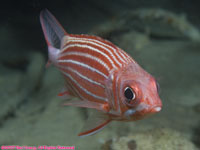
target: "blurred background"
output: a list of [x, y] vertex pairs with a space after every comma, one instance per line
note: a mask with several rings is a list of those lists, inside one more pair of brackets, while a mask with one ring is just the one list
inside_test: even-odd
[[[74, 146], [78, 149], [85, 150], [117, 150], [121, 149], [128, 150], [141, 150], [146, 149], [161, 150], [187, 150], [200, 149], [200, 33], [200, 1], [196, 0], [153, 0], [149, 1], [145, 0], [114, 0], [103, 0], [99, 1], [91, 0], [61, 0], [57, 1], [37, 0], [22, 1], [7, 0], [0, 3], [0, 14], [1, 18], [0, 27], [0, 104], [0, 145], [26, 145], [30, 146], [47, 145], [53, 145]], [[163, 108], [161, 112], [141, 121], [135, 122], [114, 122], [96, 135], [84, 138], [80, 138], [77, 136], [87, 119], [89, 110], [72, 107], [63, 107], [61, 105], [64, 100], [56, 96], [64, 84], [63, 77], [55, 67], [44, 68], [47, 61], [47, 47], [39, 21], [39, 12], [46, 8], [56, 17], [68, 33], [77, 34], [86, 34], [97, 35], [109, 40], [127, 52], [146, 70], [154, 76], [160, 84], [160, 96], [163, 102]]]

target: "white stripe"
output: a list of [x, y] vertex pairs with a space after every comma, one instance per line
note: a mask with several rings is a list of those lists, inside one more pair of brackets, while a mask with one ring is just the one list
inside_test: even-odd
[[122, 52], [124, 56], [128, 62], [135, 62], [132, 57], [125, 52], [126, 51], [121, 50], [121, 54]]
[[88, 77], [85, 76], [76, 70], [72, 69], [74, 68], [68, 67], [67, 67], [59, 65], [58, 67], [69, 70], [70, 71], [74, 73], [83, 79], [84, 79], [91, 83], [102, 87], [105, 88], [105, 86], [100, 83], [88, 78]]
[[107, 79], [108, 78], [107, 75], [106, 75], [95, 68], [92, 67], [86, 64], [82, 63], [81, 62], [69, 59], [70, 60], [58, 60], [58, 62], [70, 63], [82, 66], [82, 67], [87, 68], [87, 69], [97, 73], [101, 75]]
[[71, 87], [73, 92], [74, 90], [76, 95], [77, 94], [82, 100], [88, 100], [82, 96], [78, 91], [72, 84], [73, 83], [68, 82], [70, 81], [68, 80], [67, 84], [71, 84], [67, 87], [70, 89]]
[[87, 38], [81, 38], [73, 37], [69, 37], [69, 39], [70, 39], [74, 40], [72, 39], [79, 40], [83, 40], [88, 41], [95, 42], [102, 45], [107, 47], [113, 50], [114, 53], [115, 51], [115, 53], [120, 60], [125, 63], [126, 63], [125, 59], [124, 59], [120, 56], [118, 54], [117, 50], [111, 46], [102, 42], [98, 40]]
[[89, 40], [81, 40], [83, 39], [78, 40], [72, 39], [70, 39], [66, 42], [78, 42], [82, 43], [91, 44], [101, 48], [108, 52], [120, 67], [123, 65], [118, 61], [118, 60], [109, 49], [108, 49], [104, 46], [98, 44]]
[[[118, 94], [117, 95], [117, 104], [115, 105], [118, 105], [118, 110], [117, 111], [120, 115], [121, 113], [121, 108], [119, 100], [119, 98]], [[118, 75], [115, 81], [117, 82], [115, 82], [116, 88], [116, 92], [117, 94], [118, 92], [118, 88], [119, 84], [118, 83], [119, 77]], [[120, 89], [121, 87], [123, 85], [120, 85]]]
[[63, 71], [62, 72], [63, 74], [71, 79], [74, 83], [75, 85], [76, 83], [76, 87], [77, 86], [86, 93], [91, 96], [98, 99], [105, 101], [106, 101], [108, 100], [104, 97], [98, 96], [93, 93], [92, 93], [81, 86], [71, 75]]
[[86, 53], [78, 52], [72, 51], [74, 52], [69, 51], [71, 52], [67, 52], [61, 55], [58, 59], [59, 59], [64, 56], [66, 56], [73, 55], [86, 57], [96, 61], [102, 65], [102, 66], [106, 68], [108, 72], [112, 69], [107, 65], [107, 64], [97, 57], [91, 55]]
[[125, 56], [124, 51], [123, 53], [123, 49], [122, 51], [119, 47], [118, 50], [122, 56], [126, 61], [126, 62], [130, 60], [126, 57], [128, 56]]
[[106, 57], [110, 63], [111, 63], [114, 68], [117, 68], [113, 61], [110, 59], [110, 57], [101, 51], [93, 47], [87, 45], [77, 44], [70, 44], [68, 45], [61, 50], [61, 54], [62, 52], [63, 51], [71, 47], [75, 47], [86, 48], [93, 51], [97, 52]]

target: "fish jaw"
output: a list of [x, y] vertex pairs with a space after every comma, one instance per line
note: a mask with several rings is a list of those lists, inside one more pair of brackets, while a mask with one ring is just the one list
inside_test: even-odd
[[162, 108], [161, 106], [156, 106], [152, 108], [151, 112], [154, 113], [160, 112]]
[[[162, 103], [159, 96], [157, 95], [155, 96], [151, 96], [153, 97], [147, 96], [150, 98], [143, 99], [141, 99], [139, 104], [134, 108], [132, 108], [124, 113], [125, 116], [127, 120], [134, 121], [143, 119], [159, 112], [162, 110]], [[152, 99], [150, 100], [148, 99]], [[151, 101], [151, 103], [149, 102]]]
[[162, 107], [160, 106], [156, 106], [152, 107], [146, 104], [142, 103], [138, 105], [138, 108], [134, 109], [135, 108], [129, 109], [125, 112], [124, 111], [123, 117], [124, 115], [124, 120], [129, 121], [134, 121], [141, 120], [147, 117], [159, 112], [159, 110], [160, 112]]

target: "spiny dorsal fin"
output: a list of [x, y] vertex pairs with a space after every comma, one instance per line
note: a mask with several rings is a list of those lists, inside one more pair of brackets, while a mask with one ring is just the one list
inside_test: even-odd
[[67, 35], [66, 31], [63, 28], [54, 16], [46, 9], [45, 9], [41, 11], [40, 16], [40, 21], [42, 26], [43, 32], [45, 36], [46, 41], [48, 45], [49, 46], [56, 47], [54, 48], [60, 49], [61, 43], [63, 36]]

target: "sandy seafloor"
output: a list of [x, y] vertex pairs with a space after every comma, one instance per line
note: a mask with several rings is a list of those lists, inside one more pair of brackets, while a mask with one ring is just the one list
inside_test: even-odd
[[[87, 110], [73, 107], [63, 107], [61, 105], [64, 100], [56, 96], [63, 85], [63, 79], [60, 73], [52, 66], [47, 69], [45, 67], [46, 60], [44, 54], [33, 50], [22, 55], [18, 54], [5, 60], [4, 56], [1, 55], [2, 62], [0, 65], [0, 102], [1, 106], [0, 113], [0, 145], [27, 145], [31, 146], [38, 145], [50, 145], [54, 146], [58, 145], [69, 146], [73, 145], [79, 149], [83, 150], [106, 149], [101, 147], [107, 141], [111, 139], [117, 139], [125, 136], [143, 134], [151, 130], [155, 131], [168, 129], [181, 135], [179, 139], [168, 137], [174, 140], [181, 140], [182, 138], [198, 149], [200, 145], [200, 66], [200, 42], [189, 39], [173, 38], [153, 38], [143, 32], [138, 33], [134, 32], [122, 32], [109, 36], [109, 39], [128, 53], [146, 70], [152, 74], [159, 81], [161, 90], [160, 94], [163, 104], [162, 111], [146, 119], [136, 122], [113, 122], [96, 135], [83, 138], [77, 136], [87, 119], [88, 114]], [[7, 43], [11, 39], [15, 42], [8, 27], [1, 27], [0, 32], [7, 35], [0, 38], [4, 49]], [[94, 32], [99, 27], [96, 24], [88, 33]], [[10, 55], [9, 51], [5, 56]], [[22, 69], [24, 64], [26, 69]], [[103, 22], [101, 26], [105, 26]], [[151, 132], [152, 136], [155, 133]]]

